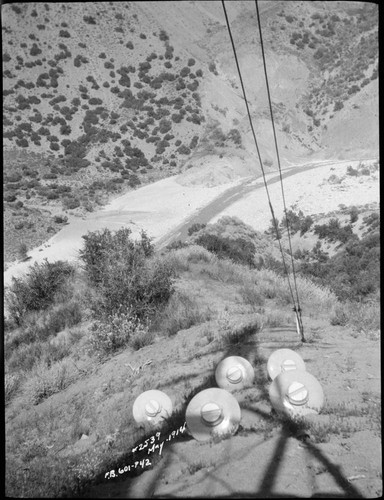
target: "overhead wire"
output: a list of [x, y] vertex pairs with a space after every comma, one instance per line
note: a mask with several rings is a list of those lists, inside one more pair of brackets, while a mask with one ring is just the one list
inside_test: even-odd
[[[305, 341], [304, 336], [301, 318], [301, 310], [299, 300], [296, 308], [295, 299], [289, 277], [289, 273], [285, 259], [277, 224], [277, 220], [275, 216], [269, 192], [262, 160], [257, 140], [249, 107], [240, 67], [238, 59], [235, 45], [232, 34], [224, 0], [222, 0], [222, 4], [230, 39], [239, 76], [250, 125], [256, 149], [262, 172], [263, 179], [270, 209], [272, 216], [272, 220], [276, 234], [283, 263], [284, 270], [287, 277], [288, 284], [294, 307], [294, 309], [301, 336], [302, 341]], [[279, 161], [280, 177], [280, 181], [282, 182], [280, 163]], [[296, 281], [295, 279], [296, 291], [296, 296], [298, 297]], [[275, 138], [275, 143], [277, 146], [276, 139], [276, 135]], [[291, 258], [292, 256], [292, 250], [291, 252]]]
[[290, 253], [295, 292], [296, 292], [297, 304], [297, 311], [295, 310], [299, 324], [301, 334], [303, 337], [303, 327], [301, 317], [301, 310], [296, 277], [293, 255], [291, 237], [291, 233], [289, 225], [289, 220], [287, 212], [284, 190], [279, 151], [278, 146], [271, 99], [269, 82], [267, 72], [266, 62], [263, 39], [258, 4], [258, 0], [255, 0], [256, 11], [260, 38], [260, 42], [263, 61], [264, 72], [268, 97], [269, 108], [270, 112], [272, 126], [276, 153], [278, 165], [284, 210]]

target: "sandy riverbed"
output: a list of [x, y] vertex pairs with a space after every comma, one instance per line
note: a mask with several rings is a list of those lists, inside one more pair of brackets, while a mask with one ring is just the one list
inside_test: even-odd
[[[294, 207], [296, 211], [301, 210], [306, 215], [312, 215], [331, 212], [339, 209], [341, 204], [348, 206], [362, 206], [366, 204], [378, 203], [380, 198], [379, 191], [379, 170], [374, 175], [354, 177], [346, 174], [348, 165], [357, 168], [359, 161], [348, 161], [324, 166], [283, 179], [284, 196], [287, 210]], [[256, 229], [263, 231], [270, 226], [271, 214], [265, 189], [258, 189], [248, 194], [213, 218], [211, 222], [214, 222], [224, 215], [236, 216]], [[280, 183], [276, 183], [269, 186], [268, 190], [276, 218], [277, 217], [280, 221], [284, 213], [283, 197]], [[328, 181], [333, 174], [342, 180], [340, 184], [334, 184]]]
[[[85, 219], [75, 219], [47, 242], [29, 252], [30, 261], [15, 264], [4, 272], [4, 286], [11, 282], [12, 276], [19, 276], [26, 272], [29, 266], [44, 259], [51, 261], [60, 260], [75, 260], [83, 243], [82, 236], [89, 231], [95, 231], [107, 227], [112, 230], [127, 227], [131, 228], [133, 237], [138, 235], [143, 228], [155, 242], [227, 190], [242, 182], [245, 178], [236, 178], [214, 186], [210, 175], [211, 187], [191, 182], [180, 184], [180, 176], [173, 176], [125, 194], [113, 200], [101, 210], [90, 215]], [[287, 209], [294, 205], [306, 215], [324, 213], [337, 209], [341, 203], [347, 206], [379, 202], [379, 187], [378, 172], [371, 176], [352, 177], [345, 174], [348, 165], [357, 166], [358, 162], [344, 162], [319, 167], [284, 179], [284, 189]], [[271, 216], [262, 179], [257, 179], [255, 183], [255, 190], [214, 217], [211, 222], [215, 221], [223, 215], [235, 215], [258, 230], [266, 230], [270, 223]], [[276, 183], [268, 187], [276, 218], [280, 219], [283, 213], [282, 195], [280, 183]], [[343, 178], [341, 184], [329, 184], [328, 179], [333, 174]], [[277, 176], [277, 171], [266, 175], [266, 180]]]
[[4, 272], [4, 285], [10, 284], [12, 276], [19, 276], [26, 272], [29, 266], [35, 262], [62, 260], [76, 260], [83, 243], [82, 236], [88, 232], [100, 230], [106, 227], [115, 230], [125, 226], [131, 228], [133, 237], [140, 235], [141, 230], [145, 230], [149, 236], [153, 238], [154, 242], [172, 229], [200, 208], [210, 202], [223, 192], [239, 183], [241, 179], [233, 180], [217, 186], [207, 187], [200, 185], [185, 186], [178, 183], [176, 175], [127, 193], [113, 200], [101, 210], [90, 215], [86, 218], [75, 218], [59, 232], [42, 245], [32, 250], [27, 254], [31, 257], [28, 261], [15, 264]]

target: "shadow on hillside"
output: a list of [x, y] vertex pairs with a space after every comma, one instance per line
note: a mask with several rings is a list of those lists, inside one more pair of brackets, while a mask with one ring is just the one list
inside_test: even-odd
[[[206, 470], [201, 480], [209, 479], [209, 484], [214, 491], [215, 485], [225, 488], [228, 494], [216, 496], [222, 498], [297, 498], [297, 496], [283, 492], [279, 493], [274, 491], [276, 486], [279, 473], [286, 457], [286, 450], [289, 438], [296, 438], [305, 450], [308, 458], [316, 459], [332, 477], [343, 493], [315, 492], [311, 498], [363, 498], [362, 494], [347, 479], [342, 473], [339, 466], [331, 462], [317, 446], [306, 439], [305, 428], [303, 424], [290, 421], [277, 419], [273, 412], [264, 411], [259, 408], [254, 408], [248, 402], [243, 405], [243, 409], [252, 412], [260, 418], [267, 424], [274, 420], [281, 428], [281, 432], [278, 438], [271, 458], [265, 469], [262, 481], [254, 491], [246, 491], [225, 481], [222, 477], [218, 477], [214, 471]], [[101, 483], [99, 492], [95, 485], [91, 494], [81, 497], [108, 498], [134, 498], [145, 497], [160, 498], [165, 496], [155, 494], [157, 486], [161, 484], [162, 477], [170, 464], [188, 462], [181, 452], [169, 447], [162, 457], [154, 453], [150, 456], [154, 467], [136, 481], [136, 477], [120, 477], [115, 479], [116, 483], [111, 488], [105, 489], [105, 478], [100, 476], [93, 484]], [[257, 338], [253, 343], [245, 341], [241, 344], [228, 346], [222, 358], [235, 355], [242, 356], [248, 359], [254, 367], [258, 390], [263, 402], [269, 403], [269, 395], [268, 390], [270, 382], [266, 374], [266, 359], [259, 353], [261, 341]], [[160, 433], [165, 434], [183, 425], [185, 421], [185, 411], [191, 399], [198, 393], [204, 389], [217, 386], [213, 372], [205, 378], [201, 384], [193, 389], [185, 399], [181, 409], [173, 414]], [[186, 485], [184, 481], [172, 491], [166, 498], [183, 498]], [[122, 458], [126, 463], [142, 459], [144, 455], [138, 457], [128, 453]], [[242, 459], [255, 450], [255, 445], [253, 444], [241, 451]], [[245, 429], [240, 425], [237, 434], [257, 432], [257, 430]], [[177, 441], [189, 441], [193, 439], [190, 435], [180, 435]], [[227, 439], [226, 456], [230, 456], [231, 440]], [[293, 343], [280, 338], [280, 348]], [[264, 339], [272, 349], [273, 345], [263, 332]], [[141, 437], [140, 442], [143, 442], [154, 433]], [[297, 333], [292, 329], [286, 329], [284, 333], [292, 332]], [[300, 342], [294, 341], [295, 347], [301, 346]], [[216, 497], [207, 491], [207, 496]], [[190, 374], [191, 379], [197, 374]], [[260, 444], [266, 442], [264, 438]], [[259, 396], [257, 402], [261, 402]]]

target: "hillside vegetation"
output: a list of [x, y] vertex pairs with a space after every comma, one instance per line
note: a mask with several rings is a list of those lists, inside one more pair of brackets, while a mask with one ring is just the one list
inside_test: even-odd
[[[3, 65], [5, 248], [7, 262], [19, 257], [18, 241], [30, 248], [42, 242], [60, 229], [65, 217], [71, 214], [85, 214], [106, 203], [109, 196], [193, 167], [196, 159], [207, 154], [219, 156], [230, 153], [241, 158], [241, 162], [257, 162], [220, 2], [154, 3], [150, 2], [45, 4], [32, 2], [2, 5]], [[377, 6], [369, 3], [354, 4], [306, 2], [303, 9], [300, 2], [275, 2], [260, 6], [269, 67], [274, 113], [283, 160], [300, 162], [309, 155], [321, 157], [377, 153]], [[252, 110], [266, 168], [276, 168], [269, 118], [266, 114], [265, 83], [262, 76], [255, 12], [249, 1], [230, 4], [231, 22], [239, 48], [240, 61], [250, 92]], [[296, 67], [296, 77], [288, 68]]]
[[[7, 495], [14, 496], [22, 489], [24, 496], [70, 496], [81, 493], [86, 486], [102, 479], [106, 471], [133, 459], [127, 451], [141, 439], [141, 431], [136, 428], [130, 411], [136, 394], [145, 390], [172, 386], [173, 394], [177, 394], [175, 412], [163, 431], [183, 424], [185, 406], [202, 383], [209, 387], [212, 380], [186, 374], [184, 359], [188, 358], [191, 371], [204, 351], [213, 366], [229, 347], [243, 344], [266, 328], [294, 324], [291, 298], [285, 277], [271, 255], [276, 251], [275, 243], [266, 235], [259, 234], [236, 218], [225, 217], [213, 225], [190, 226], [190, 242], [157, 254], [145, 232], [139, 240], [131, 240], [130, 231], [124, 228], [112, 234], [108, 229], [85, 236], [80, 265], [63, 262], [35, 264], [24, 278], [14, 279], [5, 297], [10, 316], [6, 324], [5, 347], [5, 381], [7, 448]], [[363, 239], [352, 238], [344, 250], [327, 262], [320, 252], [310, 254], [310, 265], [301, 264], [297, 280], [309, 342], [316, 342], [308, 325], [315, 320], [323, 324], [344, 325], [357, 335], [376, 340], [379, 332], [378, 273], [379, 259], [366, 258], [368, 249], [377, 256], [377, 217], [368, 217], [365, 223], [368, 233]], [[342, 264], [351, 275], [357, 270], [365, 276], [368, 288], [350, 286], [349, 302], [344, 300], [333, 278]], [[311, 280], [318, 266], [324, 266], [328, 265], [320, 284]]]
[[[124, 467], [138, 459], [135, 449], [153, 433], [149, 428], [137, 426], [132, 414], [133, 402], [141, 392], [156, 388], [172, 395], [174, 410], [160, 430], [164, 436], [184, 427], [186, 405], [200, 390], [215, 386], [214, 369], [224, 356], [239, 355], [250, 358], [257, 375], [254, 385], [239, 394], [243, 419], [229, 451], [222, 442], [197, 443], [187, 431], [177, 439], [182, 451], [166, 461], [156, 452], [149, 457], [154, 474], [150, 495], [160, 483], [160, 497], [167, 497], [171, 486], [196, 497], [211, 479], [210, 472], [219, 473], [208, 487], [221, 487], [227, 480], [245, 487], [271, 460], [256, 496], [273, 496], [274, 469], [283, 461], [285, 444], [291, 439], [284, 495], [293, 484], [293, 496], [308, 496], [300, 490], [304, 471], [310, 479], [310, 496], [380, 496], [380, 450], [381, 436], [378, 343], [380, 336], [380, 217], [376, 205], [369, 206], [343, 207], [332, 213], [304, 213], [296, 205], [262, 234], [235, 217], [223, 217], [214, 223], [195, 223], [188, 228], [188, 238], [157, 252], [150, 235], [143, 231], [135, 240], [127, 227], [86, 233], [78, 261], [35, 262], [25, 275], [14, 278], [5, 291], [4, 352], [5, 376], [6, 488], [7, 497], [140, 496], [125, 485], [143, 477], [143, 465], [123, 476]], [[259, 166], [231, 47], [221, 2], [172, 2], [16, 3], [2, 5], [3, 62], [4, 214], [4, 264], [17, 260], [29, 261], [28, 251], [45, 241], [76, 216], [83, 216], [105, 205], [112, 196], [181, 172], [179, 185], [244, 177], [259, 172]], [[276, 127], [283, 167], [327, 159], [378, 158], [378, 9], [375, 4], [360, 2], [273, 2], [259, 2]], [[287, 346], [300, 352], [323, 386], [327, 402], [319, 415], [307, 422], [286, 421], [270, 410], [265, 364], [270, 351]], [[266, 171], [277, 169], [253, 2], [226, 2]], [[288, 279], [292, 282], [294, 268], [307, 342], [299, 342]], [[378, 179], [379, 161], [347, 168], [346, 177]], [[206, 164], [228, 168], [224, 173], [201, 172]], [[297, 479], [297, 453], [306, 461]], [[292, 233], [292, 250], [288, 251], [286, 222]], [[342, 185], [342, 179], [334, 174], [326, 182]], [[248, 446], [258, 454], [256, 458], [245, 451]], [[360, 494], [353, 481], [363, 481]], [[326, 473], [332, 476], [323, 491]]]

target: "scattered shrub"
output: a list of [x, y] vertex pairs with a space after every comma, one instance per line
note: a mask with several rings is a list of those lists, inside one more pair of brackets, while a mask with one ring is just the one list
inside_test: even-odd
[[167, 42], [169, 39], [169, 37], [165, 30], [161, 30], [159, 35], [159, 39], [162, 41]]
[[90, 16], [83, 16], [83, 20], [88, 24], [95, 25], [96, 23], [96, 21], [94, 17]]
[[241, 145], [242, 144], [242, 140], [241, 135], [238, 129], [231, 129], [228, 134], [227, 138], [232, 141], [237, 145]]
[[310, 229], [313, 224], [313, 220], [311, 216], [306, 216], [302, 221], [301, 219], [300, 228], [300, 236], [302, 236]]
[[65, 30], [60, 30], [59, 35], [61, 37], [66, 38], [70, 38], [71, 36], [69, 32]]
[[[164, 54], [165, 59], [172, 59], [173, 55], [174, 48], [172, 46], [168, 45], [166, 47], [165, 56]], [[161, 59], [161, 56], [160, 57]]]
[[177, 147], [177, 152], [184, 155], [189, 155], [191, 153], [191, 149], [187, 146], [182, 144], [178, 149]]
[[63, 125], [61, 125], [60, 129], [60, 133], [63, 135], [69, 135], [71, 132], [71, 127], [67, 124]]
[[75, 67], [79, 67], [82, 65], [80, 64], [85, 64], [89, 62], [89, 59], [79, 54], [74, 58], [74, 65]]
[[100, 357], [114, 352], [120, 348], [129, 345], [133, 343], [137, 349], [140, 344], [140, 337], [142, 337], [142, 342], [147, 338], [148, 332], [148, 326], [142, 322], [133, 314], [129, 312], [125, 313], [117, 313], [107, 316], [105, 320], [97, 320], [92, 324], [89, 342], [92, 351], [96, 353]]
[[42, 50], [38, 47], [36, 43], [33, 43], [32, 47], [30, 51], [30, 55], [32, 56], [36, 56], [42, 53]]
[[185, 77], [190, 73], [190, 71], [189, 67], [184, 67], [180, 72], [180, 76], [184, 78]]
[[218, 74], [215, 62], [211, 62], [209, 65], [209, 71], [210, 71], [217, 76]]
[[358, 170], [353, 168], [352, 166], [348, 166], [347, 169], [347, 175], [354, 176], [358, 177]]
[[20, 139], [16, 140], [16, 144], [20, 147], [28, 147], [29, 145], [28, 141], [24, 138], [22, 139]]
[[63, 205], [64, 209], [67, 209], [72, 210], [77, 208], [80, 207], [81, 204], [79, 199], [74, 197], [67, 197], [63, 199]]
[[343, 108], [344, 106], [342, 102], [343, 101], [336, 101], [335, 105], [334, 106], [334, 110], [332, 111], [337, 111]]
[[195, 135], [192, 139], [190, 143], [190, 149], [194, 149], [197, 146], [199, 138]]

